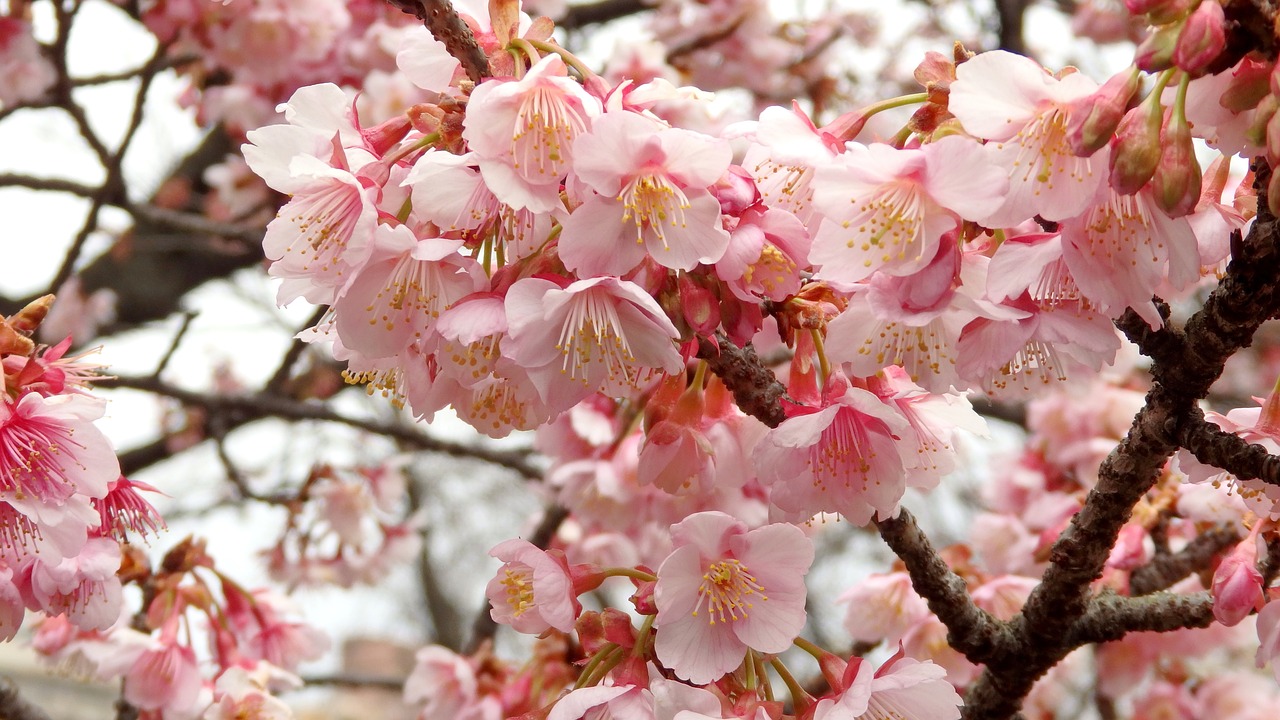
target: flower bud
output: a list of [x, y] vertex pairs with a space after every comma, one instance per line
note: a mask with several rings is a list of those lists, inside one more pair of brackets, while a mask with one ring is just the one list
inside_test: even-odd
[[1129, 104], [1141, 85], [1141, 77], [1135, 68], [1113, 76], [1095, 93], [1072, 102], [1068, 111], [1069, 120], [1066, 128], [1067, 140], [1074, 154], [1081, 157], [1087, 157], [1103, 147], [1109, 142], [1128, 108]]
[[1150, 180], [1161, 157], [1160, 131], [1164, 108], [1154, 95], [1141, 105], [1129, 111], [1121, 121], [1115, 135], [1116, 139], [1111, 157], [1110, 183], [1118, 194], [1133, 194]]
[[1173, 66], [1172, 58], [1182, 26], [1181, 24], [1171, 24], [1158, 27], [1139, 45], [1135, 52], [1135, 63], [1139, 69], [1149, 73], [1161, 72]]
[[1240, 623], [1263, 600], [1262, 575], [1256, 568], [1257, 552], [1256, 538], [1252, 534], [1243, 541], [1220, 563], [1213, 576], [1212, 589], [1214, 617], [1222, 624], [1229, 627]]
[[745, 169], [737, 165], [731, 165], [720, 179], [708, 189], [719, 202], [722, 213], [735, 216], [740, 215], [745, 209], [754, 205], [760, 201], [760, 194], [754, 180]]
[[364, 140], [375, 154], [381, 156], [385, 154], [403, 139], [414, 126], [408, 115], [402, 114], [392, 118], [371, 128], [361, 128], [361, 133]]
[[1195, 153], [1189, 126], [1182, 113], [1175, 113], [1162, 134], [1163, 150], [1152, 181], [1155, 202], [1173, 217], [1181, 217], [1193, 211], [1200, 197], [1202, 174]]
[[1172, 58], [1175, 65], [1193, 76], [1203, 75], [1206, 69], [1221, 53], [1226, 46], [1225, 29], [1226, 18], [1222, 6], [1215, 0], [1203, 0], [1193, 13], [1188, 17], [1177, 39]]

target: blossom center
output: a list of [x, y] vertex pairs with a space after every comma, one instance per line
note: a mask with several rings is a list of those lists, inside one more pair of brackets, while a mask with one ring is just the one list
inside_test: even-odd
[[583, 382], [588, 382], [588, 369], [593, 366], [602, 366], [611, 380], [621, 376], [631, 381], [633, 373], [632, 366], [636, 360], [625, 335], [617, 309], [614, 304], [600, 297], [594, 292], [588, 291], [577, 296], [564, 325], [556, 347], [564, 356], [562, 371], [568, 373], [571, 378], [578, 378], [580, 371]]
[[506, 567], [501, 583], [504, 587], [508, 605], [512, 608], [514, 617], [519, 617], [534, 606], [534, 594], [532, 569], [526, 566], [516, 568]]
[[754, 608], [753, 601], [757, 595], [763, 602], [769, 599], [764, 593], [765, 589], [739, 560], [730, 558], [712, 563], [704, 574], [699, 590], [698, 601], [693, 610], [695, 618], [704, 606], [707, 610], [710, 624], [736, 621], [747, 617], [749, 609]]
[[[883, 185], [863, 200], [850, 200], [859, 206], [853, 218], [842, 225], [847, 228], [856, 225], [858, 237], [847, 241], [847, 247], [851, 249], [861, 240], [860, 250], [865, 253], [871, 252], [873, 247], [884, 251], [880, 261], [887, 263], [895, 257], [900, 260], [910, 257], [917, 260], [923, 255], [925, 244], [922, 217], [923, 211], [919, 185], [915, 182], [895, 181]], [[876, 263], [869, 258], [863, 262], [867, 268]]]
[[857, 411], [841, 408], [830, 425], [823, 430], [819, 442], [811, 447], [809, 461], [815, 485], [825, 485], [827, 480], [842, 480], [846, 486], [852, 477], [862, 477], [864, 482], [871, 467], [869, 462], [875, 455], [870, 446], [865, 430], [855, 417]]
[[681, 229], [686, 225], [684, 211], [691, 206], [684, 192], [665, 175], [650, 173], [635, 177], [623, 187], [617, 199], [624, 204], [623, 223], [630, 221], [635, 225], [637, 243], [644, 243], [644, 228], [649, 227], [662, 243], [664, 248], [669, 249], [663, 225]]
[[516, 169], [527, 175], [532, 171], [541, 176], [559, 177], [565, 174], [567, 160], [566, 149], [570, 147], [575, 137], [586, 129], [585, 121], [565, 103], [562, 95], [555, 87], [537, 86], [526, 95], [519, 108], [512, 140], [513, 164]]

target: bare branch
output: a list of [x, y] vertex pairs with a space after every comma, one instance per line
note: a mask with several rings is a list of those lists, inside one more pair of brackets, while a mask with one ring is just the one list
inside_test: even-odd
[[1195, 572], [1208, 568], [1217, 555], [1240, 541], [1241, 537], [1237, 529], [1223, 525], [1200, 534], [1178, 552], [1158, 555], [1149, 563], [1132, 571], [1129, 590], [1132, 596], [1142, 596], [1168, 588]]
[[51, 720], [50, 716], [41, 709], [22, 698], [15, 683], [8, 677], [0, 675], [0, 718], [7, 720]]

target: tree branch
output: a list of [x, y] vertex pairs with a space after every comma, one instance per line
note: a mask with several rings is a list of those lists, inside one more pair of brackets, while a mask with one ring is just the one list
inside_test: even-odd
[[490, 76], [488, 60], [469, 28], [453, 8], [449, 0], [387, 0], [389, 4], [421, 20], [434, 37], [444, 44], [449, 54], [459, 61], [471, 80], [477, 83]]
[[1237, 435], [1227, 432], [1204, 419], [1202, 411], [1197, 407], [1189, 411], [1192, 417], [1179, 428], [1178, 441], [1202, 463], [1225, 470], [1240, 479], [1258, 479], [1270, 484], [1280, 485], [1280, 457], [1273, 455], [1263, 446], [1249, 443]]
[[1130, 574], [1130, 596], [1143, 596], [1168, 588], [1195, 572], [1207, 569], [1218, 554], [1238, 543], [1242, 537], [1234, 527], [1223, 525], [1204, 532], [1193, 539], [1180, 552], [1158, 555], [1145, 565], [1136, 569]]
[[22, 698], [15, 683], [8, 676], [0, 676], [0, 718], [7, 720], [53, 720], [46, 712]]
[[529, 463], [525, 453], [493, 450], [439, 439], [407, 426], [346, 416], [335, 412], [321, 403], [296, 401], [289, 398], [264, 394], [235, 396], [207, 394], [181, 389], [154, 378], [120, 376], [98, 380], [95, 385], [106, 388], [130, 388], [172, 398], [186, 405], [203, 408], [211, 415], [219, 414], [225, 418], [224, 432], [252, 421], [272, 417], [290, 420], [313, 420], [338, 423], [403, 442], [415, 449], [478, 460], [510, 469], [527, 478], [541, 479], [542, 471]]

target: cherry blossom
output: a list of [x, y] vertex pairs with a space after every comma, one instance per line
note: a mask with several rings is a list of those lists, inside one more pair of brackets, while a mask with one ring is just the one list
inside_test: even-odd
[[655, 599], [658, 608], [656, 644], [657, 657], [683, 679], [696, 683], [709, 683], [739, 666], [749, 649], [773, 654], [786, 650], [805, 623], [803, 578], [813, 560], [813, 544], [794, 525], [774, 524], [748, 531], [745, 524], [717, 511], [693, 514], [671, 528], [675, 548], [659, 568]]
[[628, 274], [646, 255], [663, 267], [691, 271], [698, 263], [711, 264], [722, 258], [730, 238], [720, 223], [720, 206], [708, 189], [728, 168], [732, 153], [727, 142], [663, 124], [631, 112], [609, 112], [596, 119], [589, 132], [577, 137], [574, 148], [577, 159], [572, 172], [593, 191], [565, 222], [559, 251], [567, 267], [583, 276]]
[[610, 277], [599, 277], [561, 285], [543, 278], [529, 278], [516, 282], [508, 291], [505, 302], [508, 316], [510, 356], [529, 372], [544, 401], [561, 411], [594, 391], [617, 397], [629, 394], [660, 370], [674, 374], [684, 365], [673, 342], [679, 333], [653, 298], [632, 282]]
[[994, 161], [1009, 174], [1009, 194], [1002, 208], [987, 219], [993, 226], [1013, 225], [1037, 214], [1048, 220], [1064, 220], [1082, 212], [1105, 179], [1106, 150], [1087, 158], [1077, 157], [1072, 151], [1067, 134], [1072, 102], [1093, 93], [1098, 87], [1080, 72], [1054, 78], [1035, 61], [1002, 50], [979, 54], [956, 66], [956, 79], [950, 86], [949, 107], [968, 132], [989, 141]]
[[568, 76], [564, 61], [552, 53], [534, 64], [520, 80], [495, 79], [477, 85], [468, 102], [463, 136], [477, 154], [480, 170], [487, 185], [502, 202], [514, 208], [546, 213], [559, 204], [559, 186], [575, 158], [575, 139], [587, 130], [590, 120], [602, 111], [599, 101]]

